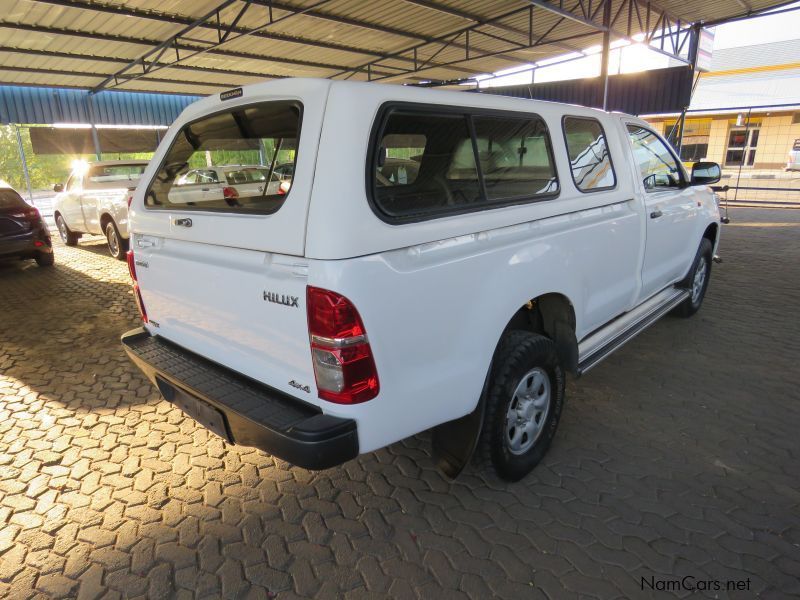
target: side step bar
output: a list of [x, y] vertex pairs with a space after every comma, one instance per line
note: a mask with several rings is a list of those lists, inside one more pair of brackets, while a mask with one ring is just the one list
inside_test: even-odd
[[622, 315], [610, 323], [581, 341], [579, 345], [579, 355], [578, 376], [584, 374], [637, 335], [646, 329], [689, 296], [689, 290], [671, 287], [660, 292], [629, 312]]

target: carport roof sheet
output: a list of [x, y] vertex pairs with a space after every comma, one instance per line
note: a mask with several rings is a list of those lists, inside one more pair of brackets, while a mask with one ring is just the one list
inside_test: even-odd
[[[269, 78], [299, 76], [412, 83], [424, 80], [455, 80], [549, 58], [600, 43], [602, 16], [599, 0], [562, 5], [578, 18], [565, 18], [558, 3], [541, 0], [323, 0], [198, 0], [191, 2], [171, 0], [0, 0], [0, 84], [120, 89], [196, 94], [207, 94]], [[611, 0], [611, 12], [616, 18], [612, 39], [654, 29], [661, 13], [685, 27], [690, 22], [726, 19], [781, 4], [773, 0], [662, 0], [657, 4], [639, 0]], [[157, 55], [146, 54], [204, 17], [209, 17]], [[150, 69], [130, 64], [143, 56]], [[629, 20], [626, 16], [631, 5], [636, 9]], [[220, 44], [228, 25], [234, 27]]]
[[169, 126], [184, 108], [200, 97], [192, 95], [164, 94], [118, 91], [96, 94], [90, 99], [86, 90], [17, 86], [0, 86], [0, 124], [16, 123], [27, 124], [46, 124], [63, 123], [84, 124], [92, 122], [99, 125], [126, 125]]

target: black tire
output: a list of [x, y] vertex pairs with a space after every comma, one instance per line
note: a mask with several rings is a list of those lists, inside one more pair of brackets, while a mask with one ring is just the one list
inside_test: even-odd
[[105, 228], [105, 233], [109, 250], [109, 254], [114, 258], [118, 260], [125, 260], [129, 242], [121, 237], [117, 228], [113, 221], [109, 221]]
[[47, 253], [41, 252], [35, 256], [35, 260], [38, 265], [44, 267], [49, 266], [53, 266], [54, 262], [54, 253], [52, 252]]
[[[488, 387], [483, 425], [475, 454], [475, 460], [482, 469], [492, 468], [500, 478], [510, 481], [518, 481], [530, 472], [541, 460], [547, 452], [556, 432], [565, 400], [565, 376], [558, 359], [554, 342], [544, 336], [524, 331], [513, 331], [504, 335], [496, 351]], [[546, 410], [530, 407], [541, 397], [545, 386], [549, 395]], [[531, 393], [532, 398], [525, 402], [518, 393], [519, 387], [526, 385], [531, 389], [538, 388]], [[521, 423], [522, 415], [529, 407], [528, 420], [518, 429], [508, 415], [516, 412], [516, 423]], [[530, 435], [527, 426], [537, 429]]]
[[[681, 287], [687, 287], [691, 295], [675, 308], [673, 312], [675, 315], [686, 318], [691, 317], [700, 309], [710, 280], [712, 260], [712, 244], [707, 238], [703, 238], [699, 247], [691, 268], [685, 280], [682, 282]], [[702, 279], [698, 288], [696, 279], [699, 275], [700, 270], [704, 268]]]
[[70, 230], [63, 218], [60, 214], [57, 214], [55, 219], [60, 238], [68, 246], [73, 246], [77, 245], [80, 235], [75, 233]]

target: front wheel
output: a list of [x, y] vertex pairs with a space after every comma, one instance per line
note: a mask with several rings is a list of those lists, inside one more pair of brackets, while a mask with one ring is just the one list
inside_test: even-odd
[[674, 311], [676, 315], [684, 317], [689, 317], [693, 315], [700, 309], [710, 280], [712, 259], [712, 247], [711, 243], [708, 239], [703, 238], [696, 255], [688, 276], [683, 283], [690, 293], [689, 297], [676, 307]]
[[105, 232], [110, 255], [114, 258], [120, 260], [124, 260], [127, 252], [127, 240], [124, 240], [120, 235], [113, 221], [111, 221], [106, 225]]
[[565, 381], [564, 372], [559, 362], [554, 342], [544, 336], [524, 331], [511, 331], [503, 337], [495, 354], [487, 395], [483, 427], [476, 451], [476, 460], [484, 467], [491, 467], [503, 480], [516, 481], [528, 474], [544, 457], [556, 433], [565, 398]]

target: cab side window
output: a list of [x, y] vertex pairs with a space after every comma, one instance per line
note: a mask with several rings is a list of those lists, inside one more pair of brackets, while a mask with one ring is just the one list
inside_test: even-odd
[[569, 156], [572, 175], [576, 186], [580, 191], [587, 192], [606, 190], [615, 187], [616, 183], [615, 173], [613, 168], [605, 135], [601, 125], [597, 120], [592, 118], [574, 117], [566, 116], [563, 120], [563, 127], [566, 144]]
[[679, 188], [683, 186], [683, 174], [676, 160], [665, 143], [652, 132], [639, 126], [633, 125], [628, 125], [628, 131], [633, 149], [634, 157], [638, 165], [645, 190], [650, 191], [660, 191]]

